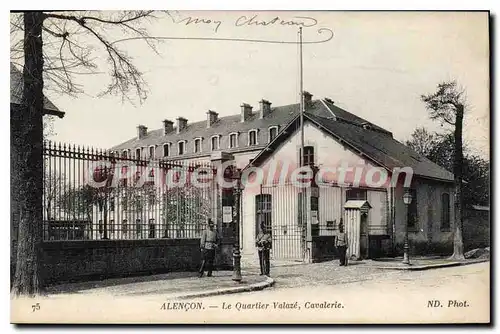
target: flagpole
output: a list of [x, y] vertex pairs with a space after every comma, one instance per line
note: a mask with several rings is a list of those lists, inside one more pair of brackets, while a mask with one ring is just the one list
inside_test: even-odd
[[[300, 104], [299, 108], [300, 120], [300, 136], [301, 140], [300, 144], [299, 167], [303, 167], [304, 163], [304, 103], [303, 80], [303, 66], [302, 43], [302, 27], [299, 27], [299, 56], [300, 96]], [[305, 225], [307, 214], [307, 210], [306, 193], [303, 188], [302, 195], [301, 207], [300, 209], [302, 213], [301, 216], [302, 240], [302, 253], [303, 261], [305, 261], [306, 253], [306, 233]]]
[[300, 122], [301, 138], [300, 153], [301, 151], [300, 158], [300, 167], [302, 167], [304, 162], [303, 160], [304, 152], [303, 153], [304, 147], [304, 103], [303, 80], [303, 67], [302, 44], [302, 27], [299, 27], [299, 53], [300, 83]]

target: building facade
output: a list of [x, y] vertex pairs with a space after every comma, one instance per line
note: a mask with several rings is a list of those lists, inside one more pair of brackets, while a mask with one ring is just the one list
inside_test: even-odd
[[[305, 92], [304, 137], [304, 153], [301, 152], [301, 128], [298, 104], [274, 107], [266, 100], [260, 101], [260, 109], [254, 112], [252, 107], [243, 102], [239, 114], [219, 118], [215, 111], [208, 111], [206, 121], [190, 123], [180, 116], [175, 127], [172, 121], [165, 120], [161, 129], [150, 131], [143, 125], [139, 126], [136, 137], [111, 149], [122, 157], [143, 158], [171, 161], [209, 162], [215, 152], [231, 153], [236, 167], [242, 169], [246, 178], [242, 190], [240, 241], [243, 261], [256, 261], [255, 237], [262, 222], [270, 229], [273, 241], [272, 252], [273, 259], [312, 261], [317, 257], [318, 249], [331, 248], [340, 223], [344, 224], [350, 237], [350, 257], [356, 259], [401, 253], [407, 223], [412, 252], [441, 252], [451, 249], [453, 229], [453, 175], [394, 139], [391, 132], [339, 108], [329, 99], [313, 99], [311, 94]], [[303, 165], [310, 167], [315, 179], [310, 186], [303, 188], [294, 185], [301, 156]], [[405, 205], [402, 198], [405, 188], [413, 197], [411, 204]]]

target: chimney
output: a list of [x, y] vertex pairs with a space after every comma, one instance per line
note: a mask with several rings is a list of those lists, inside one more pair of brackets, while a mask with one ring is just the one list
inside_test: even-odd
[[311, 105], [312, 97], [313, 95], [310, 93], [306, 91], [303, 92], [304, 100], [304, 104], [305, 106], [309, 106]]
[[143, 125], [138, 125], [137, 128], [138, 131], [137, 132], [138, 136], [137, 134], [138, 139], [140, 139], [144, 138], [147, 134], [147, 127]]
[[244, 122], [249, 119], [250, 116], [251, 118], [253, 107], [246, 103], [243, 103], [241, 106], [241, 122]]
[[172, 132], [173, 130], [173, 122], [169, 120], [165, 120], [163, 121], [164, 127], [164, 135], [166, 135]]
[[271, 102], [263, 99], [260, 102], [260, 119], [262, 119], [268, 115], [271, 111]]
[[187, 119], [186, 119], [182, 117], [178, 117], [177, 120], [177, 133], [179, 133], [187, 127]]
[[216, 111], [209, 110], [206, 114], [207, 114], [207, 128], [210, 128], [216, 121], [217, 123], [218, 117], [218, 113], [214, 112]]

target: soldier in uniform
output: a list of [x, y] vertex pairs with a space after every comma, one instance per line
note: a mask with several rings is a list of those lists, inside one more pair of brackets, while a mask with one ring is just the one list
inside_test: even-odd
[[258, 250], [259, 259], [260, 267], [260, 275], [264, 275], [269, 276], [270, 274], [270, 250], [272, 243], [271, 235], [267, 230], [265, 224], [262, 222], [260, 225], [260, 231], [257, 236], [256, 241], [256, 246]]
[[347, 259], [346, 254], [348, 242], [346, 233], [344, 231], [344, 225], [342, 221], [341, 221], [339, 225], [339, 232], [337, 235], [336, 241], [336, 246], [339, 253], [340, 261], [340, 266], [347, 266]]
[[208, 218], [207, 224], [207, 228], [203, 232], [200, 241], [200, 246], [202, 254], [202, 263], [199, 272], [199, 277], [203, 277], [205, 269], [207, 272], [207, 276], [211, 278], [215, 256], [216, 249], [219, 247], [220, 239], [217, 231], [212, 220]]

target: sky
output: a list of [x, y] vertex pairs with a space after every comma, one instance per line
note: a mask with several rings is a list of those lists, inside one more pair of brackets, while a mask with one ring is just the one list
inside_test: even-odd
[[[438, 83], [442, 81], [455, 80], [466, 89], [469, 109], [465, 118], [464, 139], [473, 153], [489, 158], [489, 50], [487, 13], [471, 12], [293, 12], [231, 12], [200, 11], [196, 12], [171, 12], [150, 25], [150, 35], [165, 37], [238, 38], [284, 41], [297, 41], [298, 25], [270, 24], [266, 26], [243, 24], [247, 20], [257, 14], [255, 21], [269, 21], [276, 17], [287, 21], [302, 22], [306, 25], [316, 24], [302, 29], [304, 42], [321, 40], [329, 36], [327, 32], [318, 33], [318, 29], [327, 28], [333, 31], [333, 38], [327, 42], [315, 44], [303, 44], [303, 75], [304, 89], [312, 93], [314, 98], [329, 97], [339, 106], [392, 132], [397, 140], [406, 140], [416, 127], [424, 126], [433, 131], [445, 131], [449, 128], [429, 119], [429, 114], [419, 96], [434, 92]], [[297, 45], [241, 42], [186, 40], [165, 40], [158, 47], [159, 55], [154, 53], [141, 41], [124, 42], [120, 46], [129, 52], [138, 68], [144, 72], [149, 88], [148, 98], [143, 104], [123, 102], [120, 96], [94, 97], [107, 86], [107, 75], [81, 76], [76, 78], [86, 93], [75, 98], [46, 91], [47, 96], [67, 115], [62, 119], [55, 119], [53, 140], [74, 144], [108, 148], [136, 136], [136, 126], [142, 124], [151, 129], [161, 128], [163, 119], [174, 120], [181, 115], [192, 122], [206, 119], [206, 111], [214, 110], [222, 116], [240, 113], [240, 103], [248, 103], [258, 110], [258, 101], [264, 98], [276, 106], [299, 102], [299, 54]], [[93, 53], [103, 65], [105, 53], [96, 42], [88, 42], [97, 49]], [[186, 21], [178, 22], [187, 17], [202, 18], [212, 22], [186, 25]], [[117, 34], [115, 38], [120, 40], [124, 36]]]

